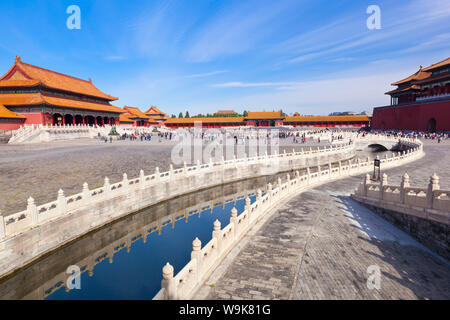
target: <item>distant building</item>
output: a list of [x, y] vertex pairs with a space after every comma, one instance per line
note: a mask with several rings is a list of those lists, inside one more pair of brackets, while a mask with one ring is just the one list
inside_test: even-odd
[[219, 110], [214, 114], [219, 115], [238, 115], [238, 113], [237, 113], [233, 110]]
[[147, 127], [152, 125], [156, 125], [159, 123], [150, 117], [145, 114], [139, 109], [134, 107], [124, 106], [123, 110], [125, 111], [120, 115], [120, 125], [131, 125], [135, 127]]
[[398, 88], [385, 93], [391, 97], [391, 105], [387, 106], [374, 108], [373, 113], [373, 119], [372, 128], [382, 130], [389, 129], [433, 131], [450, 131], [450, 57], [444, 60], [425, 68], [421, 66], [417, 72], [410, 76], [402, 80], [392, 83]]
[[166, 114], [161, 111], [155, 106], [152, 106], [144, 113], [148, 116], [153, 120], [158, 122], [159, 123], [164, 123], [168, 118]]
[[287, 125], [297, 127], [362, 127], [370, 125], [370, 118], [365, 115], [330, 116], [284, 116], [281, 111], [277, 112], [248, 112], [248, 116], [242, 117], [215, 117], [193, 118], [171, 118], [166, 121], [165, 125], [172, 128], [187, 127], [194, 127], [195, 123], [201, 121], [204, 128], [236, 127], [243, 126], [266, 127], [270, 127]]

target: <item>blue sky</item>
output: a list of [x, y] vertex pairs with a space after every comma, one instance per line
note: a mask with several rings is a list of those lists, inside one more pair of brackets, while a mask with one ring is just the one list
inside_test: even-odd
[[[211, 113], [220, 109], [267, 111], [282, 109], [285, 113], [299, 112], [303, 114], [327, 114], [334, 111], [371, 111], [373, 107], [388, 104], [390, 98], [383, 93], [391, 89], [390, 83], [414, 73], [420, 65], [427, 66], [450, 56], [450, 0], [378, 1], [281, 0], [273, 1], [196, 0], [192, 1], [127, 1], [123, 0], [85, 1], [24, 1], [2, 0], [0, 4], [0, 17], [3, 26], [0, 30], [0, 72], [7, 72], [17, 54], [26, 62], [85, 79], [90, 77], [98, 88], [107, 93], [121, 98], [114, 104], [135, 106], [145, 111], [150, 105], [156, 105], [169, 114], [190, 111], [191, 115], [198, 113]], [[369, 15], [365, 12], [369, 5], [378, 5], [381, 10], [381, 30], [369, 30], [365, 24]], [[81, 10], [81, 30], [68, 30], [66, 8], [71, 5], [78, 5]]]

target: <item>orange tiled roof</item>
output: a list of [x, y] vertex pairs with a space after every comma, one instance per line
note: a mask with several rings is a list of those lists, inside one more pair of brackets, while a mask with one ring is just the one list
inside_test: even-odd
[[282, 115], [281, 111], [276, 111], [278, 112], [248, 112], [248, 116], [244, 118], [249, 119], [281, 119], [286, 118]]
[[325, 121], [332, 122], [337, 122], [358, 121], [368, 121], [370, 120], [368, 116], [366, 115], [351, 115], [349, 116], [290, 116], [285, 118], [283, 122], [327, 122]]
[[150, 119], [150, 117], [145, 114], [139, 109], [134, 107], [124, 106], [123, 110], [124, 109], [126, 111], [133, 117], [145, 119]]
[[164, 123], [167, 124], [190, 123], [193, 123], [197, 121], [201, 121], [203, 123], [227, 123], [244, 122], [244, 117], [203, 117], [199, 118], [170, 118]]
[[13, 112], [9, 110], [4, 106], [0, 104], [0, 118], [6, 118], [21, 119], [25, 119], [26, 117], [20, 114]]
[[130, 114], [126, 112], [127, 113], [124, 113], [120, 114], [119, 118], [119, 122], [121, 123], [125, 122], [132, 123], [135, 121], [130, 118], [131, 114]]
[[152, 106], [144, 113], [148, 115], [157, 114], [166, 115], [166, 114], [162, 112], [155, 106]]
[[1, 77], [0, 80], [8, 78], [14, 70], [19, 69], [28, 79], [40, 81], [44, 85], [47, 87], [82, 94], [101, 98], [109, 100], [117, 100], [118, 98], [112, 96], [104, 93], [94, 86], [89, 78], [88, 81], [46, 69], [22, 62], [19, 57], [16, 57], [15, 63], [6, 74]]
[[399, 89], [397, 87], [397, 89], [384, 93], [388, 95], [396, 93], [403, 92], [410, 90], [420, 90], [420, 86], [416, 85], [412, 85], [405, 88]]
[[450, 57], [444, 60], [427, 67], [422, 70], [424, 71], [428, 71], [444, 66], [449, 65], [450, 67]]
[[397, 85], [401, 84], [406, 83], [413, 80], [422, 80], [427, 78], [432, 74], [428, 72], [423, 71], [422, 66], [417, 72], [410, 76], [402, 80], [392, 83], [392, 85]]
[[54, 97], [42, 95], [41, 93], [21, 93], [19, 94], [0, 94], [0, 103], [7, 106], [22, 105], [34, 105], [46, 103], [46, 104], [70, 108], [101, 111], [114, 112], [118, 113], [123, 112], [121, 109], [115, 106], [91, 102], [68, 99], [60, 97]]
[[27, 87], [34, 86], [40, 83], [40, 81], [38, 80], [2, 80], [4, 81], [0, 81], [0, 87]]

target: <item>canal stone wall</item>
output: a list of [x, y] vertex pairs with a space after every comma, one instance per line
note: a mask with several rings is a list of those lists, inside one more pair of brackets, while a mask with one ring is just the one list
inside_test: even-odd
[[388, 184], [388, 178], [385, 173], [380, 183], [372, 183], [369, 174], [351, 197], [355, 200], [360, 202], [381, 216], [406, 232], [433, 251], [450, 261], [450, 190], [441, 190], [439, 184], [439, 179], [437, 175], [430, 176], [430, 181], [427, 188], [419, 188], [411, 187], [409, 177], [407, 173], [402, 177], [401, 185], [392, 185]]
[[217, 207], [223, 207], [228, 203], [234, 203], [248, 196], [254, 196], [259, 188], [264, 188], [267, 182], [265, 177], [214, 187], [166, 201], [149, 208], [150, 212], [146, 209], [118, 220], [103, 228], [96, 230], [53, 252], [11, 276], [3, 279], [0, 283], [0, 299], [44, 299], [62, 287], [67, 291], [67, 281], [69, 276], [66, 272], [68, 265], [78, 265], [81, 273], [88, 273], [90, 277], [94, 275], [95, 266], [105, 260], [113, 263], [115, 254], [123, 250], [130, 251], [134, 242], [142, 240], [145, 244], [148, 236], [153, 233], [161, 234], [165, 225], [174, 228], [177, 221], [188, 223], [189, 218], [194, 215], [209, 214], [206, 210], [212, 210]]
[[28, 198], [27, 210], [4, 216], [0, 215], [0, 276], [5, 275], [23, 266], [46, 253], [78, 237], [128, 214], [165, 200], [188, 193], [214, 186], [235, 181], [313, 166], [317, 167], [338, 162], [347, 162], [354, 157], [355, 144], [340, 144], [317, 149], [303, 149], [297, 152], [261, 156], [200, 164], [189, 166], [174, 170], [171, 166], [169, 171], [160, 173], [158, 167], [153, 175], [147, 175], [141, 170], [139, 177], [130, 179], [124, 173], [122, 181], [112, 184], [105, 177], [104, 186], [91, 190], [86, 182], [81, 193], [67, 196], [60, 189], [56, 200], [42, 205], [36, 205], [33, 198]]
[[[168, 263], [162, 268], [162, 289], [155, 295], [154, 300], [161, 300], [190, 299], [193, 295], [233, 248], [239, 244], [240, 239], [268, 212], [285, 200], [304, 190], [338, 179], [352, 175], [360, 174], [373, 170], [373, 161], [367, 159], [362, 161], [357, 161], [343, 165], [340, 161], [338, 167], [328, 166], [317, 166], [317, 171], [313, 172], [308, 166], [306, 174], [301, 175], [297, 170], [292, 178], [288, 173], [286, 182], [282, 183], [280, 178], [275, 189], [270, 183], [267, 187], [267, 193], [263, 196], [260, 190], [257, 194], [256, 201], [250, 205], [250, 199], [246, 198], [246, 205], [244, 210], [238, 217], [236, 208], [231, 210], [230, 223], [222, 229], [219, 221], [214, 222], [212, 236], [212, 240], [202, 248], [200, 240], [197, 238], [192, 242], [193, 248], [190, 262], [175, 276], [173, 267]], [[418, 141], [402, 141], [403, 145], [408, 145], [410, 149], [400, 154], [395, 154], [380, 160], [381, 164], [385, 169], [401, 165], [418, 159], [424, 156], [422, 143]]]

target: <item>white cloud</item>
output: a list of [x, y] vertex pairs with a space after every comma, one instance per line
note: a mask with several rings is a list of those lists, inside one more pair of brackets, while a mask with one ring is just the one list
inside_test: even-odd
[[224, 70], [217, 70], [219, 71], [215, 71], [207, 73], [194, 74], [185, 76], [185, 78], [196, 78], [207, 77], [219, 74], [221, 74], [229, 72], [230, 71]]
[[294, 85], [297, 83], [295, 82], [256, 82], [252, 83], [234, 82], [228, 82], [226, 83], [214, 84], [210, 86], [217, 88], [240, 88], [259, 87], [282, 87]]

